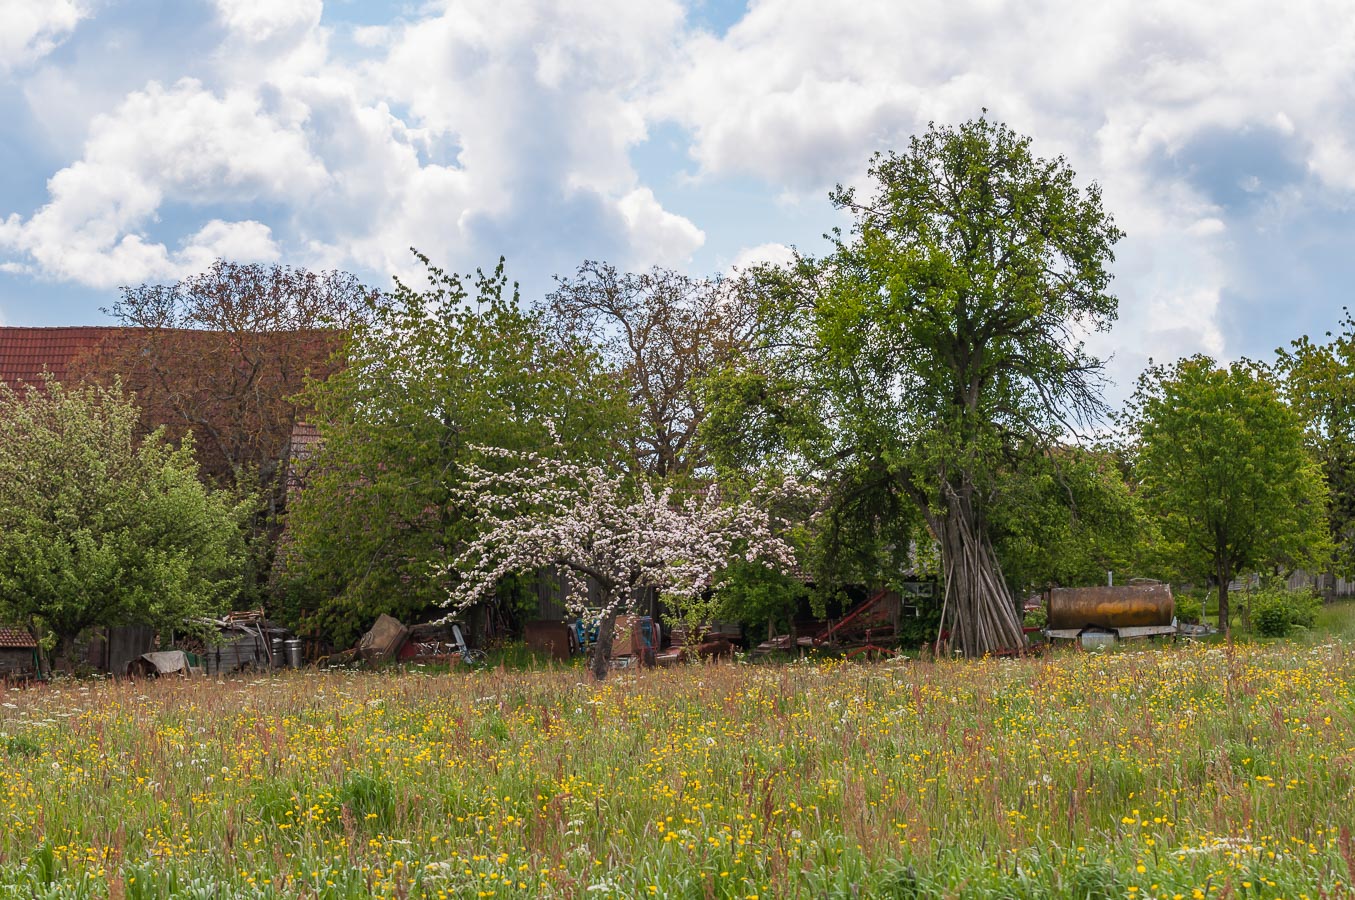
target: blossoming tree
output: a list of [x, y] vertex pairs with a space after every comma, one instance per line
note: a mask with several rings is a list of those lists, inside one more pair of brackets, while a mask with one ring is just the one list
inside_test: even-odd
[[590, 578], [600, 589], [599, 636], [590, 665], [596, 678], [605, 678], [617, 615], [629, 609], [642, 589], [649, 588], [678, 603], [698, 599], [732, 560], [742, 559], [790, 568], [795, 564], [792, 548], [775, 532], [771, 515], [754, 502], [722, 503], [716, 488], [678, 502], [670, 488], [657, 491], [645, 481], [633, 482], [599, 466], [584, 466], [537, 453], [484, 449], [485, 464], [470, 467], [464, 493], [482, 511], [480, 534], [450, 565], [460, 577], [446, 603], [459, 612], [492, 595], [500, 581], [510, 575], [558, 566], [569, 584], [571, 611], [582, 612]]

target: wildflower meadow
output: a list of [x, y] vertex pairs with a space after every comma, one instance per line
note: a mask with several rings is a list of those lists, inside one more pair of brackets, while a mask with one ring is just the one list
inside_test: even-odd
[[356, 673], [292, 672], [254, 679], [62, 684], [3, 693], [0, 708], [0, 897], [828, 897], [1331, 898], [1355, 896], [1355, 693], [1355, 655], [1346, 641], [1332, 642], [1171, 647], [1106, 653], [1060, 652], [1039, 659], [702, 666], [622, 673], [597, 685], [574, 669]]

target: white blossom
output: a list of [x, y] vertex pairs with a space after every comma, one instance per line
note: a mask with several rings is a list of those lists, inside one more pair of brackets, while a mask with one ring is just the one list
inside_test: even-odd
[[671, 487], [657, 488], [645, 481], [633, 483], [600, 466], [583, 466], [552, 456], [478, 447], [495, 470], [479, 465], [469, 467], [462, 491], [452, 500], [478, 510], [481, 527], [479, 534], [450, 564], [459, 576], [445, 604], [459, 611], [489, 598], [504, 577], [556, 566], [568, 580], [572, 610], [580, 612], [590, 576], [603, 591], [602, 618], [624, 609], [639, 588], [651, 588], [676, 601], [699, 598], [730, 563], [740, 558], [790, 570], [796, 566], [793, 549], [778, 535], [766, 507], [750, 501], [723, 503], [716, 487], [678, 501]]

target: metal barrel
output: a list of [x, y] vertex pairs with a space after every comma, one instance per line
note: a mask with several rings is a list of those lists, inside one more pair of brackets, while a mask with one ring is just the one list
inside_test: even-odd
[[281, 667], [285, 665], [284, 648], [284, 638], [276, 636], [270, 639], [271, 662], [273, 667]]
[[1048, 591], [1048, 629], [1069, 629], [1093, 626], [1112, 629], [1148, 626], [1170, 626], [1174, 617], [1174, 599], [1168, 584], [1145, 584], [1109, 587], [1103, 586], [1080, 588], [1055, 588]]
[[301, 668], [303, 664], [302, 655], [302, 640], [299, 638], [291, 638], [286, 640], [286, 651], [288, 664], [293, 668]]

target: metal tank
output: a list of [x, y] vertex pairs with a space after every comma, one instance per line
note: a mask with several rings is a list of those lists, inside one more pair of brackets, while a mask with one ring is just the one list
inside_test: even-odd
[[1076, 588], [1054, 588], [1049, 591], [1047, 605], [1047, 628], [1051, 630], [1080, 629], [1091, 627], [1114, 630], [1172, 626], [1174, 619], [1174, 599], [1168, 584], [1125, 585]]

